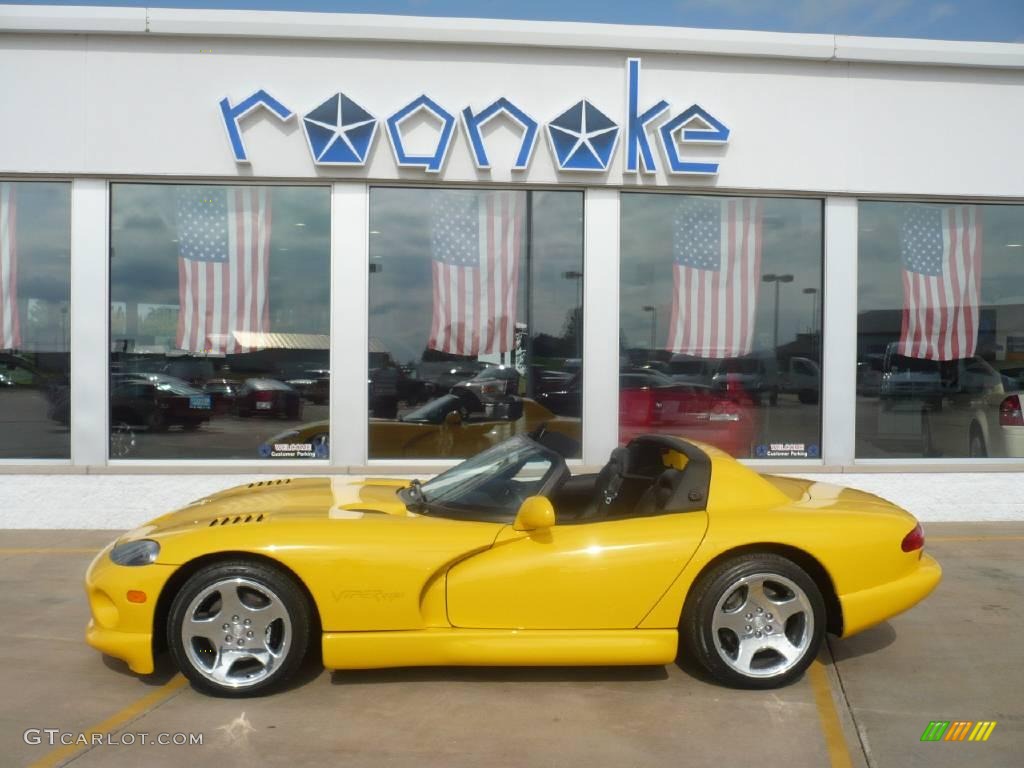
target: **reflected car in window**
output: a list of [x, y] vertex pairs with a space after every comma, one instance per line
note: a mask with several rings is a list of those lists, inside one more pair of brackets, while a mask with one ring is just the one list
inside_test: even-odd
[[773, 406], [777, 404], [780, 390], [780, 380], [777, 361], [772, 355], [752, 355], [747, 357], [729, 358], [721, 360], [711, 382], [712, 387], [720, 391], [725, 391], [732, 387], [740, 387], [758, 406], [767, 403]]
[[212, 410], [218, 414], [233, 410], [237, 392], [241, 386], [241, 382], [222, 378], [208, 380], [203, 386], [203, 391], [211, 397]]
[[933, 361], [917, 361], [921, 363], [931, 362], [941, 380], [941, 393], [922, 405], [922, 448], [925, 456], [937, 457], [1006, 458], [1024, 458], [1024, 421], [1020, 388], [1015, 380], [1002, 374], [982, 358], [976, 357], [940, 364]]
[[188, 432], [198, 429], [211, 417], [211, 403], [210, 396], [179, 379], [159, 374], [142, 375], [127, 374], [113, 376], [111, 383], [111, 425], [116, 426], [145, 427], [151, 432], [161, 432], [177, 425]]
[[[653, 369], [624, 369], [619, 378], [619, 402], [620, 444], [624, 445], [638, 434], [653, 433], [668, 434], [706, 441], [735, 456], [748, 456], [759, 429], [757, 411], [751, 398], [735, 382], [725, 391], [705, 385], [679, 383], [669, 376]], [[540, 403], [559, 415], [579, 415], [581, 406], [581, 374], [573, 378], [565, 389], [542, 394], [537, 398]]]
[[235, 413], [241, 417], [267, 416], [293, 420], [301, 420], [303, 411], [302, 399], [297, 391], [283, 382], [267, 378], [252, 378], [246, 380], [236, 393], [235, 400]]
[[452, 393], [460, 396], [467, 404], [471, 411], [482, 411], [485, 405], [497, 403], [507, 396], [518, 394], [520, 377], [518, 372], [514, 367], [501, 365], [488, 367], [478, 373], [473, 378], [459, 382], [451, 389]]
[[370, 419], [368, 427], [371, 458], [447, 458], [469, 456], [514, 435], [527, 434], [543, 426], [579, 442], [581, 435], [580, 419], [559, 417], [532, 399], [524, 398], [509, 398], [493, 407], [489, 416], [475, 413], [467, 414], [463, 400], [455, 394], [449, 394], [436, 399], [394, 420]]
[[330, 371], [319, 364], [310, 362], [282, 367], [280, 379], [286, 384], [296, 390], [302, 397], [316, 405], [323, 405], [329, 401], [330, 385]]
[[810, 358], [802, 357], [794, 357], [790, 359], [788, 368], [782, 380], [781, 387], [783, 392], [796, 395], [801, 404], [816, 404], [820, 401], [821, 381], [821, 372], [818, 363]]

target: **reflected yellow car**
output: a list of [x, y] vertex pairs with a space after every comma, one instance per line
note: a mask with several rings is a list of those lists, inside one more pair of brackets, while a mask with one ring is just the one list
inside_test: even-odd
[[[426, 459], [461, 458], [471, 456], [512, 436], [531, 433], [542, 427], [549, 432], [557, 432], [579, 443], [581, 439], [580, 419], [558, 416], [530, 398], [517, 398], [504, 405], [500, 415], [485, 416], [468, 414], [460, 397], [446, 394], [394, 420], [370, 418], [368, 426], [368, 439], [370, 459], [422, 458]], [[329, 449], [329, 421], [318, 421], [287, 430], [269, 439], [259, 449], [264, 458], [327, 458]]]
[[941, 568], [924, 550], [922, 529], [909, 513], [875, 496], [821, 483], [758, 474], [713, 447], [659, 435], [640, 436], [615, 451], [598, 474], [570, 475], [557, 433], [513, 436], [426, 482], [336, 477], [262, 481], [210, 495], [126, 534], [102, 551], [88, 568], [85, 585], [92, 616], [85, 635], [89, 644], [143, 674], [154, 670], [154, 654], [167, 647], [180, 670], [202, 691], [223, 696], [252, 695], [277, 686], [294, 673], [308, 650], [316, 644], [328, 669], [349, 669], [427, 665], [641, 665], [670, 663], [682, 648], [724, 684], [754, 688], [781, 686], [799, 677], [817, 654], [826, 631], [847, 637], [912, 607], [938, 584]]

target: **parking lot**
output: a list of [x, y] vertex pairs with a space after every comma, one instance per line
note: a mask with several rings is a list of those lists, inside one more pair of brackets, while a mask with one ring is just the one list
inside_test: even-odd
[[[806, 676], [786, 689], [764, 692], [730, 690], [710, 683], [687, 664], [645, 668], [409, 669], [329, 673], [310, 663], [291, 689], [260, 699], [217, 700], [196, 693], [166, 664], [151, 678], [140, 678], [86, 646], [82, 635], [88, 615], [80, 578], [94, 551], [117, 534], [112, 531], [0, 531], [0, 609], [4, 618], [4, 663], [0, 669], [0, 763], [6, 765], [136, 766], [140, 765], [553, 766], [749, 765], [898, 767], [971, 765], [975, 768], [1017, 765], [1024, 740], [1024, 704], [1021, 700], [1024, 620], [1024, 523], [927, 524], [928, 548], [941, 562], [946, 574], [936, 593], [908, 613], [846, 641], [833, 639]], [[920, 741], [929, 721], [996, 721], [987, 742]], [[142, 744], [142, 733], [149, 742], [164, 734], [202, 735], [202, 745]], [[100, 746], [60, 745], [80, 734], [102, 734]], [[57, 729], [53, 745], [44, 729]]]

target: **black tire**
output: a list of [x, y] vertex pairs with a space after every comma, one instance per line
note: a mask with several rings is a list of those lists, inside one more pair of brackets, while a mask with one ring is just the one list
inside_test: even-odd
[[[170, 608], [167, 625], [167, 645], [178, 668], [197, 690], [215, 696], [235, 698], [262, 694], [285, 683], [299, 668], [309, 648], [313, 622], [313, 613], [305, 593], [293, 578], [272, 566], [257, 562], [236, 559], [212, 564], [201, 568], [187, 580], [175, 596]], [[254, 682], [241, 681], [235, 686], [219, 683], [200, 670], [187, 652], [182, 634], [182, 627], [191, 603], [206, 590], [222, 580], [241, 578], [254, 583], [277, 598], [283, 607], [290, 622], [291, 633], [286, 646], [271, 672]], [[219, 614], [214, 612], [214, 624], [221, 625]], [[267, 629], [267, 638], [271, 637], [274, 630]], [[226, 617], [226, 623], [231, 623], [231, 617]], [[285, 624], [282, 635], [288, 631]]]
[[779, 394], [777, 390], [773, 390], [769, 396], [769, 402], [771, 406], [777, 406], [778, 402]]
[[798, 395], [798, 399], [801, 404], [811, 405], [819, 403], [819, 394], [817, 390], [809, 389], [799, 391]]
[[159, 433], [166, 432], [169, 426], [162, 412], [158, 409], [154, 409], [149, 415], [146, 420], [146, 425], [150, 433]]
[[974, 458], [988, 458], [987, 448], [984, 437], [980, 429], [977, 425], [973, 425], [970, 432], [969, 447], [969, 457]]
[[202, 425], [202, 421], [187, 421], [182, 423], [182, 427], [184, 431], [189, 431], [189, 432], [198, 430]]
[[[752, 689], [767, 689], [785, 686], [799, 678], [815, 658], [823, 642], [826, 626], [826, 607], [820, 591], [812, 578], [801, 568], [787, 558], [771, 553], [750, 553], [728, 559], [700, 576], [687, 597], [680, 627], [683, 652], [692, 655], [717, 682], [733, 687]], [[773, 673], [770, 658], [784, 658], [773, 651], [759, 651], [752, 656], [762, 667], [749, 674], [740, 671], [725, 659], [739, 662], [738, 643], [735, 659], [730, 652], [732, 641], [739, 638], [728, 629], [719, 629], [716, 637], [714, 623], [720, 600], [726, 600], [725, 606], [741, 589], [743, 579], [765, 577], [765, 583], [783, 586], [781, 581], [771, 582], [772, 576], [785, 580], [801, 590], [810, 610], [791, 617], [781, 626], [769, 623], [765, 627], [751, 622], [750, 627], [756, 631], [764, 630], [765, 643], [773, 632], [773, 638], [787, 638], [794, 647], [791, 637], [800, 637], [800, 650], [794, 652], [792, 663]], [[772, 617], [772, 606], [781, 604], [769, 602], [762, 614], [752, 613], [756, 620], [765, 623], [764, 617]], [[741, 609], [727, 614], [742, 622]], [[813, 620], [809, 629], [806, 623], [808, 612]]]

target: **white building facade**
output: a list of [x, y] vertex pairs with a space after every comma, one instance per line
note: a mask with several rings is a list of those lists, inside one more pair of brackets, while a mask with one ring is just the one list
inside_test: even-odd
[[0, 134], [0, 465], [11, 527], [114, 527], [258, 473], [428, 473], [512, 435], [544, 428], [564, 434], [570, 461], [593, 468], [633, 434], [664, 431], [703, 439], [766, 471], [843, 474], [842, 481], [891, 496], [925, 519], [1016, 519], [1024, 515], [1012, 492], [1024, 468], [1024, 198], [1024, 46], [557, 23], [258, 12], [8, 6], [0, 8], [0, 72], [5, 83]]

